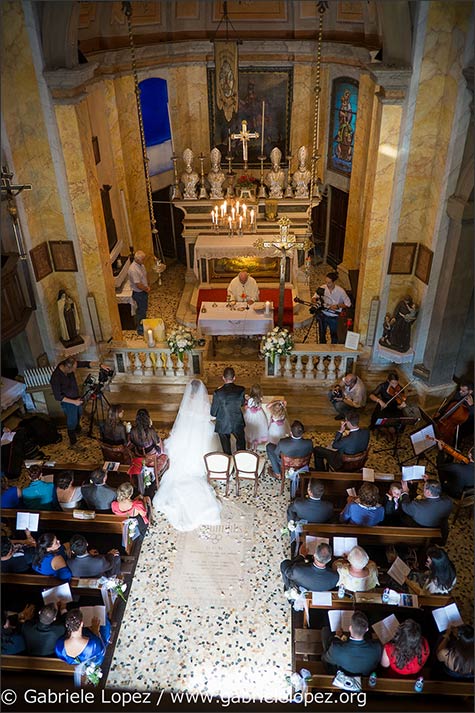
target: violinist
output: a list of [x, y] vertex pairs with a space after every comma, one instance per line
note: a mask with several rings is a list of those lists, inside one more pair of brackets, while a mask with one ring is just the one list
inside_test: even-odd
[[473, 433], [474, 401], [473, 395], [474, 385], [472, 382], [462, 381], [457, 392], [444, 401], [438, 410], [434, 417], [438, 437], [452, 446], [455, 442], [457, 433], [462, 438], [466, 435]]
[[[443, 492], [451, 497], [456, 499], [460, 498], [464, 490], [474, 487], [475, 469], [474, 456], [474, 447], [471, 448], [466, 456], [447, 446], [443, 441], [437, 440], [439, 451], [437, 459], [437, 463], [439, 479], [442, 485]], [[447, 449], [451, 455], [449, 457], [453, 458], [455, 462], [448, 462], [446, 454]]]
[[399, 378], [397, 372], [389, 372], [386, 381], [379, 384], [369, 396], [370, 400], [376, 403], [376, 407], [372, 413], [370, 429], [374, 429], [377, 420], [381, 418], [399, 418], [404, 415], [404, 412], [407, 405], [405, 392], [399, 382]]

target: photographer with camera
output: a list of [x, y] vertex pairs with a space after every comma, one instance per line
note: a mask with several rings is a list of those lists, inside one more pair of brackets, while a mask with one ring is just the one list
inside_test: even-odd
[[328, 272], [325, 279], [325, 284], [318, 288], [311, 301], [316, 305], [319, 312], [318, 316], [319, 320], [320, 343], [326, 344], [326, 328], [329, 327], [331, 336], [331, 343], [334, 344], [338, 343], [337, 330], [338, 318], [344, 307], [351, 307], [351, 301], [344, 289], [335, 284], [338, 277], [338, 272]]
[[335, 420], [345, 419], [353, 410], [362, 409], [366, 404], [366, 388], [362, 380], [355, 374], [349, 372], [341, 379], [340, 383], [335, 385], [328, 395], [330, 401], [334, 407], [337, 413]]
[[77, 441], [77, 434], [81, 433], [80, 420], [84, 400], [80, 395], [75, 373], [78, 366], [81, 368], [93, 368], [100, 367], [100, 380], [101, 378], [101, 373], [109, 375], [111, 371], [108, 367], [97, 362], [85, 361], [78, 361], [73, 357], [69, 357], [59, 363], [51, 375], [50, 382], [54, 397], [61, 405], [61, 407], [66, 416], [69, 440], [71, 446], [75, 445]]

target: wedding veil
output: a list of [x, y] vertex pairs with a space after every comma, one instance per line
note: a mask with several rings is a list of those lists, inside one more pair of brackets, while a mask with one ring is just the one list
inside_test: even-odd
[[170, 433], [170, 437], [179, 435], [185, 438], [190, 435], [190, 430], [200, 421], [210, 421], [210, 403], [207, 390], [203, 382], [198, 379], [194, 379], [186, 386], [175, 422]]

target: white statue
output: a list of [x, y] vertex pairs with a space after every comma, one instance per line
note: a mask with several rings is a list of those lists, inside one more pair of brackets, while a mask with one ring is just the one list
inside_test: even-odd
[[302, 198], [309, 199], [309, 188], [308, 188], [311, 178], [311, 173], [306, 164], [308, 153], [305, 146], [301, 146], [297, 153], [299, 163], [298, 168], [292, 176], [292, 185], [295, 189], [295, 198]]
[[183, 153], [183, 159], [185, 163], [185, 172], [180, 176], [184, 186], [184, 200], [197, 200], [197, 185], [199, 181], [199, 175], [193, 170], [193, 154], [192, 149], [186, 148]]
[[69, 296], [65, 290], [61, 289], [58, 294], [57, 304], [58, 312], [61, 342], [66, 346], [71, 346], [79, 344], [83, 342], [83, 338], [79, 336], [80, 324], [77, 308], [73, 299]]
[[272, 166], [271, 170], [266, 175], [264, 182], [269, 189], [269, 198], [274, 198], [279, 199], [283, 197], [283, 188], [285, 180], [285, 175], [283, 170], [281, 169], [280, 164], [282, 153], [278, 147], [274, 147], [271, 152], [270, 155]]
[[223, 198], [223, 184], [225, 180], [225, 175], [221, 169], [221, 153], [217, 147], [215, 147], [210, 151], [211, 169], [207, 176], [210, 186], [210, 199], [213, 200]]

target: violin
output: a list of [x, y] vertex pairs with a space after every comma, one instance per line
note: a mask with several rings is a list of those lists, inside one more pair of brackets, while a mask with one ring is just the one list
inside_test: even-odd
[[388, 406], [394, 399], [398, 405], [404, 404], [406, 400], [405, 396], [401, 395], [404, 390], [411, 384], [415, 381], [415, 377], [402, 388], [398, 383], [395, 387], [389, 386], [387, 392], [391, 397], [389, 401], [386, 402], [384, 408]]
[[470, 464], [470, 459], [464, 455], [454, 448], [453, 448], [440, 439], [434, 438], [430, 435], [426, 435], [425, 438], [439, 444], [443, 450], [453, 457], [455, 462], [460, 462], [466, 464]]

